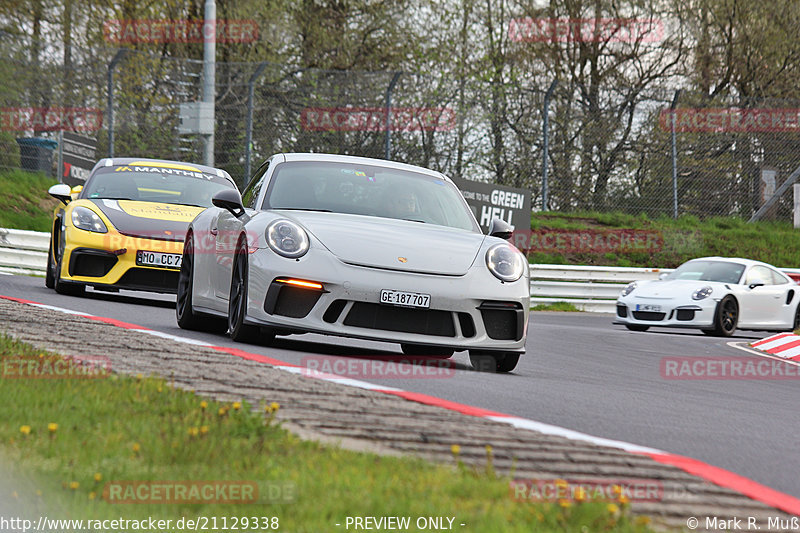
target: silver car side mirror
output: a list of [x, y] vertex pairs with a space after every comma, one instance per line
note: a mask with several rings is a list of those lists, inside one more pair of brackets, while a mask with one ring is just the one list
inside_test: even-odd
[[507, 240], [512, 236], [514, 229], [511, 225], [499, 218], [493, 218], [490, 223], [488, 232], [490, 236], [497, 237]]

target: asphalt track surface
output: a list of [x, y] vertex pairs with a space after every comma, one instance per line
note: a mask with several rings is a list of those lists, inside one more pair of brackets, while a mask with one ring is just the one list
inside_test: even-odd
[[[659, 329], [635, 333], [613, 324], [611, 315], [531, 312], [526, 353], [513, 374], [485, 374], [472, 371], [466, 352], [457, 352], [452, 359], [457, 369], [447, 377], [403, 379], [376, 379], [358, 374], [349, 377], [527, 418], [610, 439], [620, 440], [694, 458], [739, 474], [778, 490], [800, 498], [800, 433], [797, 427], [798, 379], [668, 379], [661, 375], [663, 357], [699, 357], [730, 358], [752, 357], [745, 352], [730, 346], [729, 342], [747, 343], [770, 335], [766, 332], [740, 332], [728, 339], [704, 336], [699, 330]], [[235, 343], [222, 334], [180, 330], [174, 319], [174, 297], [125, 291], [115, 294], [90, 291], [84, 298], [63, 296], [45, 288], [43, 279], [23, 276], [0, 276], [0, 294], [129, 322], [158, 331], [246, 350], [302, 366], [304, 358], [322, 355], [346, 358], [400, 356], [398, 345], [315, 335], [281, 337], [271, 346]]]

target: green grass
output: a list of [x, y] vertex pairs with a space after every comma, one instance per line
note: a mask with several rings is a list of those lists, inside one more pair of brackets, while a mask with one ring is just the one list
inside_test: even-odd
[[551, 250], [544, 252], [530, 250], [528, 254], [529, 260], [535, 263], [568, 264], [673, 268], [690, 259], [703, 256], [718, 256], [741, 257], [764, 261], [779, 267], [795, 268], [800, 266], [800, 231], [794, 229], [790, 221], [760, 221], [751, 224], [742, 219], [730, 217], [714, 217], [701, 220], [693, 216], [683, 216], [676, 219], [662, 217], [654, 219], [615, 212], [608, 213], [583, 212], [579, 213], [537, 213], [532, 215], [532, 229], [542, 232], [549, 230], [591, 230], [634, 229], [660, 232], [661, 241], [654, 251], [608, 251], [601, 253], [567, 250], [561, 253]]
[[42, 174], [28, 172], [20, 170], [0, 171], [0, 190], [5, 198], [9, 199], [0, 210], [0, 227], [38, 231], [50, 231], [53, 210], [58, 201], [48, 195], [47, 191], [56, 181]]
[[[498, 477], [493, 471], [489, 449], [485, 468], [473, 469], [458, 461], [455, 449], [452, 465], [433, 465], [418, 459], [390, 457], [348, 451], [298, 439], [280, 427], [274, 417], [274, 406], [261, 406], [253, 411], [249, 405], [206, 401], [189, 391], [182, 391], [160, 378], [115, 376], [92, 379], [8, 379], [20, 358], [29, 357], [52, 363], [59, 358], [0, 335], [0, 400], [5, 410], [0, 425], [0, 465], [13, 464], [17, 474], [0, 485], [2, 501], [46, 502], [51, 517], [105, 519], [206, 517], [277, 516], [282, 531], [332, 531], [349, 516], [452, 516], [471, 531], [541, 531], [648, 532], [647, 518], [630, 516], [628, 505], [603, 502], [574, 503], [565, 508], [556, 503], [520, 502], [510, 497], [509, 478]], [[196, 481], [225, 480], [294, 487], [289, 503], [111, 504], [102, 497], [105, 483], [131, 480]], [[14, 495], [2, 494], [4, 489], [14, 490]]]
[[549, 304], [539, 304], [531, 308], [531, 310], [536, 311], [548, 311], [571, 312], [579, 312], [580, 310], [572, 304], [567, 302], [556, 302]]

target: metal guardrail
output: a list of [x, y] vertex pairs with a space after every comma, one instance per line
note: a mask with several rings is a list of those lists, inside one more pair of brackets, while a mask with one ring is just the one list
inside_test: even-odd
[[[671, 269], [597, 266], [530, 264], [531, 282], [530, 286], [531, 298], [531, 306], [561, 302], [567, 302], [584, 311], [611, 313], [615, 312], [615, 301], [621, 290], [632, 281], [657, 279], [660, 274], [672, 272]], [[43, 274], [46, 270], [47, 253], [49, 246], [50, 233], [0, 228], [0, 272], [23, 274]], [[783, 268], [781, 270], [800, 282], [800, 269]]]
[[661, 273], [670, 273], [672, 269], [567, 265], [530, 264], [531, 284], [531, 306], [561, 302], [568, 302], [583, 311], [609, 313], [615, 312], [615, 301], [622, 289], [630, 282], [657, 279]]
[[39, 232], [20, 230], [0, 228], [0, 272], [20, 274], [43, 274], [46, 270], [47, 254], [49, 247], [50, 234], [46, 232]]

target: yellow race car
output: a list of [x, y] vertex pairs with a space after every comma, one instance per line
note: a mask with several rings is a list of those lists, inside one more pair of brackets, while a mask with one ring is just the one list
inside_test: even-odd
[[62, 294], [81, 295], [86, 286], [114, 292], [123, 289], [176, 293], [186, 230], [196, 215], [211, 205], [212, 196], [223, 189], [236, 189], [236, 185], [228, 173], [223, 170], [200, 165], [161, 160], [128, 158], [104, 158], [97, 163], [82, 188], [59, 184], [50, 188], [49, 194], [61, 201], [54, 213], [45, 285]]

